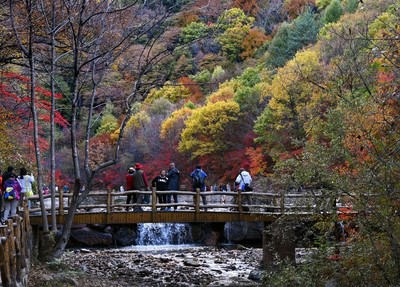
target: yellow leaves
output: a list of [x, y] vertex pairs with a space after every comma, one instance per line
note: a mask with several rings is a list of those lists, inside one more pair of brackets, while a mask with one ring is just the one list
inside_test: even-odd
[[384, 31], [382, 30], [392, 29], [396, 29], [396, 27], [399, 27], [398, 21], [398, 17], [389, 11], [383, 13], [370, 25], [369, 29], [369, 33], [370, 37], [372, 37], [383, 36], [380, 34]]
[[130, 118], [127, 124], [127, 128], [134, 128], [134, 127], [138, 128], [147, 124], [151, 121], [151, 119], [149, 115], [148, 115], [146, 111], [142, 110], [134, 115]]
[[12, 154], [15, 150], [15, 144], [13, 138], [13, 129], [10, 129], [9, 122], [7, 114], [7, 111], [3, 110], [0, 110], [0, 162], [3, 166], [5, 164], [4, 160], [6, 159], [13, 158]]
[[232, 100], [234, 96], [235, 92], [234, 88], [232, 86], [226, 85], [221, 87], [220, 88], [209, 96], [208, 101], [210, 103], [215, 103], [219, 101], [223, 101]]
[[226, 135], [230, 132], [234, 133], [234, 130], [230, 131], [229, 128], [231, 124], [239, 119], [240, 112], [240, 108], [238, 104], [232, 100], [227, 101], [222, 101], [214, 103], [209, 103], [205, 106], [193, 111], [193, 113], [187, 120], [185, 129], [183, 130], [181, 140], [179, 144], [179, 151], [181, 152], [190, 154], [192, 159], [206, 155], [224, 151], [226, 148]]
[[[318, 82], [318, 78], [321, 78], [322, 70], [319, 63], [319, 52], [315, 50], [306, 50], [297, 53], [294, 59], [290, 61], [283, 67], [278, 69], [277, 74], [268, 90], [273, 95], [268, 106], [275, 112], [275, 116], [282, 118], [289, 112], [288, 109], [302, 109], [304, 104], [316, 88], [312, 81]], [[290, 102], [296, 102], [297, 104], [291, 107]]]
[[153, 89], [149, 94], [145, 101], [145, 103], [151, 103], [155, 100], [163, 97], [164, 98], [168, 99], [171, 103], [176, 103], [183, 99], [187, 98], [190, 96], [190, 92], [185, 86], [181, 85], [174, 85], [174, 84], [170, 82], [166, 82], [162, 88], [160, 89]]
[[173, 133], [178, 128], [179, 124], [183, 124], [183, 123], [192, 113], [192, 109], [191, 109], [187, 107], [184, 107], [180, 109], [173, 112], [170, 117], [163, 122], [161, 126], [160, 135], [163, 140], [167, 137], [168, 133]]

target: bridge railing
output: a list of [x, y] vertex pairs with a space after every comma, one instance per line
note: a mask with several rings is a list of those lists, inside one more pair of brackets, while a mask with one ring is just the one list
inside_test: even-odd
[[[270, 213], [311, 213], [332, 211], [333, 206], [327, 198], [320, 192], [312, 192], [290, 193], [282, 191], [280, 192], [265, 192], [219, 191], [193, 192], [191, 191], [158, 191], [154, 188], [150, 191], [141, 191], [135, 190], [120, 192], [110, 191], [91, 191], [83, 202], [79, 207], [80, 212], [89, 211], [95, 209], [99, 212], [105, 212], [109, 213], [125, 211], [131, 208], [136, 211], [140, 210], [156, 212], [160, 212], [166, 208], [177, 208], [177, 211], [193, 210], [196, 212], [204, 212], [208, 211], [219, 212], [229, 211], [233, 212]], [[61, 191], [56, 195], [57, 201], [57, 210], [59, 215], [63, 215], [68, 212], [70, 201], [72, 197], [72, 193], [64, 193]], [[126, 199], [128, 195], [136, 195], [137, 198], [147, 196], [151, 198], [150, 203], [136, 203], [126, 204]], [[175, 194], [178, 196], [178, 202], [166, 203], [162, 204], [158, 203], [158, 195]], [[39, 214], [41, 210], [37, 195], [29, 198], [32, 203], [30, 210], [31, 213]], [[51, 195], [44, 195], [45, 201], [45, 208], [48, 212], [51, 210], [49, 202]], [[207, 205], [202, 201], [203, 197], [206, 199]]]
[[[29, 210], [25, 208], [21, 216], [15, 216], [11, 219], [8, 219], [4, 224], [0, 224], [0, 269], [1, 277], [0, 286], [27, 286], [27, 279], [29, 270], [32, 242], [32, 233], [29, 218]], [[24, 202], [24, 206], [26, 207], [26, 202]]]

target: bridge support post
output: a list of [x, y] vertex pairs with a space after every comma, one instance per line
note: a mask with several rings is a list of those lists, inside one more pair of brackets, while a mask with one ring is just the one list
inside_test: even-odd
[[107, 222], [111, 221], [110, 220], [112, 208], [111, 209], [112, 201], [112, 197], [111, 192], [112, 192], [111, 190], [107, 190], [107, 216], [106, 214], [107, 218]]
[[62, 189], [59, 189], [59, 215], [62, 216], [64, 215], [64, 206], [63, 191]]
[[263, 262], [264, 268], [268, 270], [272, 270], [275, 264], [274, 260], [277, 256], [280, 260], [284, 260], [295, 263], [295, 241], [294, 226], [293, 222], [287, 221], [282, 221], [278, 220], [270, 224], [271, 223], [264, 222], [263, 241]]

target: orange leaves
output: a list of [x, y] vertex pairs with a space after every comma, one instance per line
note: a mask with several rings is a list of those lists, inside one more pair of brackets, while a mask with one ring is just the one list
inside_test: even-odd
[[[250, 173], [256, 175], [260, 174], [261, 175], [266, 173], [271, 170], [272, 162], [270, 162], [270, 157], [267, 156], [264, 151], [262, 147], [250, 147], [246, 149], [246, 154], [250, 160], [249, 167], [250, 165]], [[271, 166], [268, 165], [268, 163], [271, 163]]]
[[183, 77], [179, 79], [179, 83], [181, 84], [189, 91], [190, 95], [188, 99], [190, 101], [196, 103], [202, 100], [204, 96], [199, 86], [195, 81], [188, 77]]
[[265, 35], [265, 33], [259, 29], [255, 28], [249, 30], [249, 32], [245, 37], [243, 41], [242, 46], [243, 51], [240, 55], [241, 58], [244, 59], [251, 57], [253, 57], [257, 49], [263, 45], [266, 41], [271, 40], [270, 36]]
[[247, 15], [256, 15], [259, 10], [259, 8], [256, 0], [235, 0], [233, 7], [239, 8], [244, 11]]
[[98, 165], [111, 159], [112, 155], [113, 147], [112, 141], [109, 134], [103, 133], [101, 134], [91, 138], [89, 151], [90, 155], [90, 162], [89, 164], [93, 169], [97, 167]]
[[288, 13], [290, 18], [294, 19], [295, 18], [302, 13], [303, 13], [306, 8], [311, 6], [315, 6], [315, 0], [288, 0], [290, 1], [285, 1], [284, 7], [287, 12]]

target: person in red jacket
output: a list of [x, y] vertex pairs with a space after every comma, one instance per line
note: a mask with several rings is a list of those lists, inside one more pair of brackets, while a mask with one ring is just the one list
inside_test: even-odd
[[[126, 191], [134, 190], [134, 176], [135, 170], [132, 166], [128, 169], [128, 173], [126, 175]], [[136, 203], [137, 200], [136, 195], [137, 194], [128, 194], [126, 204], [130, 204], [132, 200], [132, 203]], [[129, 208], [130, 207], [126, 207], [127, 212]]]

